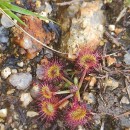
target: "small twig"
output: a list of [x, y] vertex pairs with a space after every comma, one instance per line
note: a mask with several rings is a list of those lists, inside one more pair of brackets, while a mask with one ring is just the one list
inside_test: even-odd
[[67, 96], [59, 101], [56, 105], [57, 106], [59, 106], [65, 101], [74, 96], [72, 95], [74, 94], [71, 94]]
[[105, 122], [103, 120], [101, 126], [100, 130], [104, 130], [104, 126]]
[[108, 40], [109, 40], [113, 43], [117, 45], [115, 46], [119, 46], [118, 47], [122, 45], [120, 44], [122, 43], [118, 42], [119, 41], [110, 34], [109, 33], [107, 30], [105, 33], [104, 33], [107, 38], [108, 36]]
[[63, 76], [61, 74], [61, 78], [70, 85], [72, 85], [70, 86], [74, 85], [72, 82]]
[[80, 89], [83, 83], [85, 77], [87, 72], [87, 71], [86, 67], [83, 72], [82, 76], [78, 85], [78, 89], [79, 89], [76, 93], [75, 96], [78, 100], [79, 102], [80, 100]]
[[56, 3], [56, 5], [60, 6], [64, 6], [72, 4], [76, 2], [82, 1], [80, 0], [74, 0], [70, 1], [61, 3]]
[[105, 57], [104, 57], [106, 54], [106, 45], [105, 43], [103, 50], [103, 58], [102, 56], [103, 63], [104, 68], [106, 66], [105, 61]]
[[128, 116], [130, 114], [130, 110], [128, 111], [123, 113], [116, 116], [114, 117], [119, 118], [123, 116]]
[[103, 98], [101, 94], [99, 94], [99, 95], [101, 99], [105, 105], [106, 107], [107, 105]]
[[130, 87], [128, 82], [126, 78], [125, 81], [126, 90], [130, 101], [130, 92], [129, 87]]
[[120, 13], [116, 20], [116, 23], [119, 22], [122, 17], [124, 17], [125, 13], [126, 15], [127, 7], [125, 7]]

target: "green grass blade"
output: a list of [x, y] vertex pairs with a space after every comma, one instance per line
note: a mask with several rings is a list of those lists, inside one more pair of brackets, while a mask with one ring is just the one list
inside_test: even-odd
[[21, 24], [26, 26], [26, 24], [18, 17], [5, 6], [0, 2], [0, 6], [3, 11], [9, 16], [14, 19], [16, 19], [20, 24], [21, 22]]
[[53, 21], [51, 20], [46, 17], [41, 16], [33, 12], [20, 7], [15, 5], [13, 5], [7, 2], [2, 2], [4, 3], [2, 4], [8, 8], [13, 11], [21, 14], [28, 15], [35, 16], [44, 20], [46, 20]]
[[3, 2], [3, 5], [7, 7], [8, 8], [13, 11], [21, 14], [28, 15], [35, 16], [45, 21], [46, 20], [50, 21], [54, 23], [58, 24], [58, 23], [52, 20], [47, 18], [48, 17], [44, 17], [31, 11], [25, 9], [15, 5], [13, 5], [7, 2]]

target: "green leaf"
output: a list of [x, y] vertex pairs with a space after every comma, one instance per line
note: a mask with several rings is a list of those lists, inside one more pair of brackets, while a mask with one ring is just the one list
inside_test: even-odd
[[20, 23], [26, 26], [26, 24], [18, 17], [5, 6], [0, 2], [0, 6], [3, 11], [9, 16], [14, 19], [15, 19]]
[[15, 5], [13, 5], [7, 2], [2, 2], [2, 4], [8, 8], [13, 11], [21, 14], [28, 15], [35, 16], [43, 20], [48, 20], [53, 22], [56, 23], [56, 22], [52, 20], [47, 18], [48, 17], [44, 17], [31, 11], [25, 9]]

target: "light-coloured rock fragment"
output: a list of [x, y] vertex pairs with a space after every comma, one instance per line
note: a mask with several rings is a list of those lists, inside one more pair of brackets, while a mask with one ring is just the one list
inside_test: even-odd
[[96, 80], [97, 81], [95, 77], [92, 77], [90, 82], [89, 85], [91, 87], [92, 87], [96, 84]]
[[127, 97], [123, 96], [120, 102], [120, 103], [124, 104], [128, 104], [126, 105], [130, 104], [130, 103]]
[[11, 69], [8, 67], [4, 68], [1, 72], [1, 74], [2, 78], [6, 79], [11, 73]]
[[103, 36], [104, 29], [105, 17], [103, 13], [103, 10], [101, 10], [102, 3], [101, 0], [96, 0], [98, 1], [85, 2], [84, 1], [80, 7], [79, 12], [79, 16], [77, 17], [72, 18], [72, 21], [70, 29], [69, 36], [67, 43], [65, 42], [62, 43], [66, 45], [61, 45], [63, 46], [61, 47], [66, 46], [68, 46], [67, 47], [69, 54], [69, 58], [75, 59], [80, 48], [86, 46], [86, 45], [93, 48], [94, 49], [96, 49], [100, 42]]
[[51, 14], [52, 10], [52, 9], [51, 5], [47, 2], [45, 2], [46, 8], [45, 6], [45, 11], [47, 14]]
[[108, 28], [110, 31], [115, 31], [115, 25], [109, 25]]
[[6, 122], [5, 121], [5, 120], [1, 118], [0, 119], [0, 123]]
[[11, 84], [12, 85], [15, 87], [20, 90], [24, 90], [24, 89], [28, 88], [31, 83], [32, 79], [32, 75], [29, 73], [16, 73], [18, 74], [13, 74], [9, 77], [9, 81]]
[[110, 78], [108, 79], [106, 79], [106, 81], [104, 83], [105, 86], [107, 86], [112, 90], [113, 90], [119, 87], [119, 82], [114, 79]]
[[0, 130], [5, 130], [5, 128], [4, 124], [0, 123]]
[[86, 92], [83, 94], [83, 98], [86, 102], [87, 101], [88, 104], [95, 104], [96, 102], [96, 100], [94, 95], [95, 94]]
[[78, 128], [78, 130], [84, 130], [86, 129], [82, 127], [84, 126], [79, 125]]
[[7, 95], [13, 94], [15, 91], [15, 89], [11, 89], [7, 91]]
[[38, 84], [37, 84], [33, 85], [33, 86], [30, 91], [31, 96], [34, 98], [38, 97], [39, 95], [40, 88], [39, 88]]
[[34, 111], [28, 111], [27, 114], [28, 117], [34, 117], [39, 115], [40, 114]]
[[19, 67], [23, 67], [24, 65], [24, 63], [23, 62], [18, 62], [17, 64]]
[[0, 112], [0, 118], [6, 118], [7, 116], [7, 109], [5, 108], [3, 109], [1, 109]]
[[22, 102], [22, 106], [24, 106], [26, 108], [33, 99], [32, 98], [30, 94], [31, 93], [22, 93], [20, 97], [20, 101]]
[[12, 74], [16, 74], [17, 73], [17, 69], [12, 69]]
[[31, 71], [31, 67], [28, 67], [27, 70], [27, 72], [30, 72]]
[[9, 28], [13, 26], [14, 26], [14, 24], [6, 15], [2, 15], [1, 22], [1, 23], [5, 28]]

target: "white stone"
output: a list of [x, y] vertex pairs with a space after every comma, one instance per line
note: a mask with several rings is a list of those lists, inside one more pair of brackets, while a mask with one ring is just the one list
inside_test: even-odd
[[27, 70], [27, 72], [30, 72], [31, 71], [31, 67], [28, 67]]
[[30, 93], [33, 98], [37, 98], [39, 95], [39, 93], [40, 89], [38, 85], [35, 85], [31, 88]]
[[52, 12], [52, 8], [51, 5], [47, 2], [45, 2], [46, 7], [45, 8], [45, 12], [49, 14]]
[[15, 89], [11, 89], [7, 91], [7, 95], [13, 94], [15, 91]]
[[1, 76], [5, 79], [11, 74], [11, 69], [8, 67], [4, 68], [1, 72]]
[[20, 101], [22, 102], [22, 106], [24, 106], [26, 108], [33, 99], [32, 98], [30, 94], [31, 93], [22, 93], [20, 97]]
[[0, 130], [5, 130], [5, 128], [4, 124], [0, 123]]
[[14, 26], [14, 24], [6, 15], [2, 15], [1, 22], [1, 23], [5, 28], [9, 28], [13, 26]]
[[27, 114], [28, 117], [34, 117], [39, 115], [40, 114], [34, 111], [28, 111]]
[[7, 116], [7, 109], [5, 108], [3, 109], [1, 109], [0, 112], [0, 118], [6, 118]]
[[18, 62], [17, 64], [19, 67], [23, 67], [24, 65], [24, 63], [23, 62]]
[[24, 89], [28, 88], [31, 83], [32, 79], [32, 75], [29, 73], [16, 73], [18, 74], [13, 74], [9, 77], [9, 81], [11, 84], [12, 85], [15, 87], [20, 90], [24, 90]]
[[96, 102], [96, 100], [94, 95], [95, 94], [86, 92], [83, 94], [83, 98], [86, 102], [87, 101], [88, 104], [95, 104]]
[[108, 28], [110, 31], [115, 31], [115, 25], [109, 25]]
[[123, 96], [120, 102], [120, 103], [124, 104], [128, 104], [126, 105], [130, 104], [130, 103], [127, 97], [124, 96], [124, 98]]
[[15, 74], [17, 73], [17, 69], [12, 69], [12, 73]]

